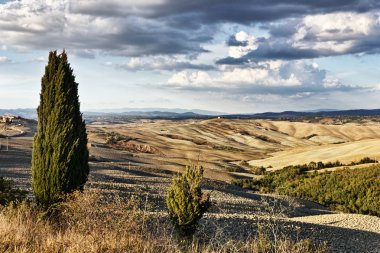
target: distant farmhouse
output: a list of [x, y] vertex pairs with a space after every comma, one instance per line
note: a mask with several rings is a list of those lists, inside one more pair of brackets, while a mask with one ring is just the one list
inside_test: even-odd
[[7, 124], [12, 123], [13, 123], [14, 119], [20, 118], [19, 117], [8, 115], [3, 115], [5, 116], [0, 116], [0, 121], [4, 123], [9, 123]]

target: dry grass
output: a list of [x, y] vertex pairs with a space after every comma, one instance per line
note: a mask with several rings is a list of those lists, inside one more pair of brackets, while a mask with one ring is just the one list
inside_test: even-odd
[[[346, 163], [359, 160], [366, 156], [373, 158], [380, 156], [380, 151], [376, 147], [380, 145], [380, 135], [377, 122], [357, 123], [349, 123], [341, 125], [333, 125], [313, 123], [261, 120], [242, 120], [213, 119], [209, 120], [190, 120], [180, 121], [160, 120], [122, 124], [88, 125], [90, 143], [105, 144], [107, 133], [116, 132], [131, 140], [123, 143], [124, 149], [133, 153], [132, 161], [136, 158], [136, 162], [177, 172], [182, 164], [183, 167], [191, 161], [195, 162], [199, 160], [205, 165], [205, 178], [227, 181], [232, 181], [236, 176], [236, 171], [227, 171], [223, 168], [230, 162], [246, 160], [253, 166], [273, 166], [273, 169], [280, 169], [289, 165], [308, 163], [312, 161], [333, 162], [337, 160]], [[103, 157], [115, 161], [115, 150], [111, 151], [100, 147], [90, 147], [91, 154], [97, 157]]]
[[[267, 168], [271, 165], [274, 169], [280, 169], [284, 166], [307, 163], [311, 161], [333, 162], [337, 160], [346, 163], [359, 160], [366, 156], [373, 158], [380, 158], [380, 150], [377, 148], [380, 144], [379, 122], [349, 123], [341, 125], [333, 125], [314, 123], [261, 120], [242, 120], [212, 119], [210, 120], [186, 120], [182, 121], [160, 120], [137, 120], [123, 124], [115, 124], [111, 123], [87, 125], [90, 148], [90, 152], [94, 161], [130, 162], [134, 165], [167, 170], [175, 172], [181, 171], [189, 161], [195, 162], [199, 160], [205, 167], [205, 177], [207, 178], [229, 182], [239, 176], [249, 176], [249, 174], [237, 174], [237, 172], [224, 170], [229, 163], [244, 160], [249, 161], [252, 166], [263, 166]], [[24, 137], [10, 139], [11, 150], [31, 150], [32, 138], [36, 127], [35, 123], [27, 123], [28, 128], [24, 129], [28, 134]], [[107, 148], [107, 138], [112, 133], [120, 137], [120, 141], [112, 145], [115, 149]], [[16, 163], [19, 159], [13, 160], [0, 157], [6, 163]]]
[[286, 239], [277, 240], [275, 249], [266, 235], [262, 233], [259, 236], [246, 241], [232, 241], [227, 239], [220, 241], [213, 239], [204, 242], [195, 237], [192, 242], [184, 243], [179, 243], [175, 236], [171, 225], [165, 217], [149, 214], [136, 208], [136, 201], [130, 200], [126, 202], [117, 197], [106, 197], [97, 191], [88, 191], [83, 194], [74, 194], [67, 202], [56, 207], [49, 212], [42, 212], [32, 203], [24, 202], [17, 206], [9, 206], [3, 209], [0, 214], [0, 252], [130, 252], [203, 252], [207, 253], [216, 252], [263, 252], [290, 253], [325, 252], [325, 247], [315, 248], [310, 241], [302, 241], [295, 243]]
[[365, 157], [369, 157], [373, 159], [378, 159], [380, 156], [380, 151], [378, 147], [380, 146], [380, 139], [370, 139], [368, 140], [355, 141], [341, 144], [328, 144], [320, 146], [307, 146], [299, 148], [289, 149], [279, 152], [273, 153], [271, 157], [264, 159], [249, 161], [250, 165], [255, 166], [262, 166], [266, 167], [271, 166], [274, 168], [269, 170], [281, 169], [285, 166], [303, 164], [307, 164], [312, 161], [317, 162], [321, 161], [325, 163], [330, 162], [334, 162], [338, 160], [343, 163], [347, 164], [358, 161]]

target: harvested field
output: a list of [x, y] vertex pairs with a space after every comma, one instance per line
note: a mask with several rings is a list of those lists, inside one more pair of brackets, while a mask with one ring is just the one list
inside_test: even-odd
[[[216, 236], [221, 233], [232, 239], [244, 239], [257, 232], [257, 222], [271, 221], [276, 224], [293, 239], [312, 238], [317, 242], [327, 241], [331, 252], [380, 252], [380, 226], [380, 218], [362, 215], [337, 213], [311, 202], [281, 196], [258, 194], [229, 184], [230, 180], [237, 177], [248, 177], [253, 175], [248, 173], [230, 172], [224, 167], [237, 163], [241, 160], [251, 160], [251, 164], [261, 161], [260, 165], [275, 165], [274, 161], [279, 161], [278, 167], [291, 163], [307, 162], [307, 159], [327, 161], [330, 157], [334, 160], [348, 161], [357, 160], [362, 155], [373, 157], [379, 154], [376, 150], [380, 143], [377, 129], [378, 125], [353, 126], [358, 133], [352, 133], [343, 126], [320, 125], [312, 126], [302, 123], [241, 120], [222, 120], [217, 119], [202, 121], [164, 121], [136, 122], [129, 124], [88, 125], [91, 174], [85, 189], [97, 189], [105, 195], [117, 195], [129, 198], [133, 195], [137, 197], [146, 211], [161, 216], [166, 216], [164, 199], [173, 174], [181, 170], [186, 163], [198, 161], [205, 166], [206, 181], [204, 187], [212, 192], [211, 197], [214, 204], [210, 211], [202, 221], [202, 227], [209, 229], [209, 233]], [[10, 139], [10, 151], [0, 150], [0, 175], [15, 180], [18, 186], [31, 190], [30, 169], [32, 137], [18, 137]], [[132, 144], [156, 147], [163, 154], [149, 153], [140, 150], [117, 149], [106, 143], [106, 135], [109, 131], [130, 137]], [[338, 144], [322, 143], [311, 140], [317, 136], [305, 138], [307, 134], [327, 135], [328, 131], [332, 137], [342, 139], [346, 143]], [[227, 148], [213, 149], [214, 146], [235, 148], [242, 151], [236, 152]], [[303, 131], [301, 127], [310, 127], [311, 131]], [[326, 160], [321, 160], [324, 154]]]

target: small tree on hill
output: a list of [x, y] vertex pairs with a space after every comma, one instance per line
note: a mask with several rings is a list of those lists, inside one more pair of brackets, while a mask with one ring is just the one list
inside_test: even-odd
[[203, 215], [211, 205], [209, 194], [203, 194], [201, 188], [201, 183], [203, 176], [203, 168], [200, 166], [191, 165], [186, 167], [186, 169], [182, 175], [174, 176], [173, 181], [168, 193], [166, 201], [169, 215], [179, 235], [187, 237], [192, 236], [196, 230], [197, 224]]
[[42, 78], [41, 85], [40, 103], [37, 110], [38, 116], [38, 127], [37, 132], [34, 138], [32, 164], [32, 184], [37, 203], [46, 207], [59, 201], [64, 197], [64, 195], [78, 189], [82, 190], [84, 185], [87, 180], [89, 172], [88, 160], [89, 154], [87, 147], [87, 136], [85, 126], [80, 109], [80, 105], [78, 99], [78, 83], [75, 82], [75, 78], [72, 70], [67, 60], [67, 55], [65, 51], [58, 55], [56, 51], [49, 53], [49, 57], [48, 64], [45, 68], [45, 73]]

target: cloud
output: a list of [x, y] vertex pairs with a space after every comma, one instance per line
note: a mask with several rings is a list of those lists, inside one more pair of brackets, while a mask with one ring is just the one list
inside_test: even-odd
[[10, 60], [12, 59], [7, 58], [9, 57], [4, 56], [0, 56], [0, 64], [7, 63], [13, 62]]
[[[111, 0], [106, 3], [99, 0], [80, 1], [68, 0], [46, 1], [31, 0], [9, 1], [0, 5], [0, 45], [21, 50], [41, 49], [46, 50], [61, 48], [73, 50], [79, 55], [85, 57], [94, 57], [97, 53], [135, 57], [146, 55], [195, 55], [207, 51], [200, 45], [212, 42], [221, 25], [226, 24], [241, 24], [249, 26], [280, 22], [291, 19], [300, 19], [304, 21], [300, 26], [306, 33], [298, 35], [294, 45], [285, 41], [267, 40], [259, 41], [251, 35], [240, 41], [236, 36], [230, 38], [229, 43], [232, 51], [231, 55], [243, 59], [242, 55], [245, 51], [240, 52], [232, 46], [249, 46], [252, 54], [245, 58], [269, 59], [273, 58], [286, 59], [311, 58], [332, 53], [328, 50], [323, 54], [321, 49], [330, 45], [345, 51], [345, 47], [355, 48], [355, 52], [369, 52], [377, 41], [377, 37], [365, 40], [357, 45], [345, 44], [341, 41], [336, 43], [320, 42], [312, 47], [311, 51], [304, 48], [312, 36], [323, 37], [318, 31], [310, 30], [309, 27], [318, 26], [318, 20], [323, 20], [321, 13], [332, 15], [339, 11], [352, 13], [353, 17], [352, 22], [343, 22], [341, 26], [359, 22], [356, 17], [376, 12], [380, 7], [380, 2], [376, 0], [357, 1], [353, 0], [320, 1], [282, 0], [244, 0], [233, 2], [226, 0], [187, 1], [169, 0], [128, 1], [120, 0]], [[283, 27], [272, 28], [272, 37], [279, 38], [281, 31], [284, 35], [296, 33], [287, 22]], [[338, 27], [330, 32], [350, 31]], [[334, 21], [334, 16], [327, 17], [327, 21]], [[318, 18], [307, 20], [310, 15]], [[355, 32], [360, 27], [353, 27]]]
[[176, 73], [171, 77], [170, 78], [169, 77], [168, 84], [174, 86], [172, 87], [187, 88], [196, 88], [209, 87], [213, 86], [212, 84], [213, 80], [206, 71], [182, 71], [178, 73]]
[[215, 75], [211, 75], [207, 72], [203, 71], [190, 71], [186, 70], [174, 74], [169, 78], [165, 87], [175, 88], [183, 90], [220, 92], [230, 94], [259, 94], [263, 95], [267, 94], [292, 97], [293, 98], [302, 98], [316, 94], [335, 91], [351, 91], [358, 88], [344, 85], [338, 80], [328, 76], [325, 70], [319, 68], [316, 63], [298, 60], [289, 62], [285, 61], [270, 61], [262, 62], [255, 66], [242, 68], [238, 67], [221, 68], [219, 72]]
[[[175, 0], [169, 0], [165, 1], [158, 1], [156, 5], [150, 0], [146, 7], [138, 6], [133, 9], [141, 15], [150, 18], [166, 18], [174, 24], [178, 24], [182, 27], [187, 24], [187, 27], [195, 27], [200, 24], [224, 23], [228, 22], [242, 24], [249, 24], [263, 22], [274, 21], [290, 17], [300, 17], [307, 15], [326, 13], [331, 13], [339, 11], [349, 11], [361, 13], [380, 8], [380, 3], [376, 0], [368, 0], [364, 1], [352, 0], [317, 1], [297, 0], [243, 0], [232, 2], [228, 0], [181, 1]], [[106, 15], [114, 15], [121, 12], [111, 6], [104, 11]], [[118, 1], [111, 1], [118, 3], [120, 8], [122, 0]], [[102, 1], [96, 1], [104, 8]], [[125, 1], [124, 7], [130, 3], [130, 1]], [[124, 10], [124, 15], [127, 14]]]
[[[269, 24], [262, 27], [269, 30], [270, 37], [266, 38], [262, 37], [256, 39], [257, 46], [240, 56], [229, 55], [229, 56], [218, 60], [216, 64], [224, 64], [235, 65], [271, 59], [291, 60], [300, 59], [308, 59], [331, 56], [350, 54], [372, 54], [380, 52], [380, 12], [355, 13], [353, 12], [336, 12], [338, 13], [310, 15], [297, 19], [291, 19], [277, 23]], [[246, 43], [231, 47], [237, 47], [242, 49], [246, 49]], [[231, 39], [226, 42], [231, 46]]]
[[112, 63], [108, 62], [107, 65], [111, 65], [117, 68], [126, 70], [131, 71], [179, 71], [187, 69], [203, 70], [204, 71], [214, 70], [215, 68], [214, 66], [205, 64], [195, 64], [188, 61], [178, 60], [177, 58], [156, 56], [157, 57], [137, 57], [131, 58], [128, 62], [122, 63]]
[[240, 31], [233, 36], [231, 36], [228, 42], [229, 48], [229, 56], [234, 58], [238, 58], [242, 57], [248, 53], [253, 50], [256, 50], [258, 46], [256, 39], [253, 35], [249, 35], [245, 32], [244, 31]]
[[199, 45], [212, 39], [212, 27], [203, 27], [195, 29], [190, 32], [173, 28], [167, 25], [165, 20], [153, 20], [138, 15], [138, 11], [133, 11], [134, 3], [126, 1], [123, 6], [115, 5], [123, 2], [113, 1], [115, 6], [119, 6], [119, 10], [125, 9], [132, 10], [130, 14], [123, 16], [109, 16], [101, 15], [94, 10], [98, 8], [99, 12], [105, 11], [109, 7], [102, 2], [101, 6], [97, 5], [98, 1], [88, 1], [94, 3], [91, 13], [85, 12], [78, 1], [47, 1], [21, 0], [0, 5], [0, 45], [5, 45], [9, 48], [23, 50], [64, 48], [75, 51], [79, 56], [92, 57], [95, 52], [113, 55], [130, 56], [153, 55], [194, 54], [206, 51]]

